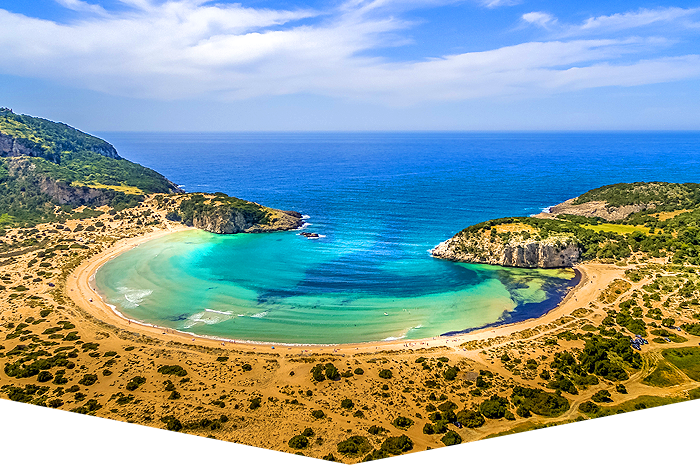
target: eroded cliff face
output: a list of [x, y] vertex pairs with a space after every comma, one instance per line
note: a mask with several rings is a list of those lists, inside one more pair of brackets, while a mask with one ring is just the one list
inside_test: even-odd
[[8, 170], [11, 176], [21, 181], [25, 181], [27, 185], [34, 185], [43, 193], [49, 196], [61, 205], [68, 204], [76, 206], [87, 205], [102, 205], [107, 204], [111, 201], [112, 197], [104, 190], [80, 186], [72, 186], [67, 183], [55, 180], [44, 175], [37, 174], [35, 165], [27, 159], [22, 157], [7, 158], [7, 164]]
[[257, 233], [292, 230], [300, 227], [304, 224], [301, 213], [291, 211], [284, 211], [268, 208], [263, 208], [268, 214], [266, 223], [259, 223], [253, 220], [248, 219], [243, 213], [227, 208], [221, 208], [221, 210], [209, 211], [205, 214], [198, 214], [192, 220], [192, 226], [214, 233], [221, 234], [250, 233]]
[[476, 263], [506, 266], [511, 267], [538, 268], [555, 268], [570, 267], [579, 261], [581, 252], [575, 241], [569, 238], [553, 237], [542, 240], [524, 239], [520, 237], [515, 237], [505, 242], [500, 238], [491, 238], [484, 236], [473, 236], [468, 238], [458, 234], [456, 236], [437, 245], [431, 252], [432, 256], [457, 262]]
[[0, 157], [17, 157], [22, 155], [35, 156], [42, 156], [40, 153], [25, 146], [13, 137], [0, 132]]

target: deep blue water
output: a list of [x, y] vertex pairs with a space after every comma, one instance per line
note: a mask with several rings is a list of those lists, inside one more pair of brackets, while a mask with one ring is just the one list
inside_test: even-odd
[[334, 237], [338, 222], [353, 224], [358, 231], [372, 231], [373, 249], [384, 254], [394, 253], [392, 247], [396, 241], [435, 244], [467, 226], [493, 217], [527, 215], [600, 186], [620, 182], [651, 181], [700, 182], [700, 133], [647, 133], [244, 133], [214, 134], [102, 133], [102, 137], [113, 143], [122, 156], [156, 170], [189, 191], [220, 191], [265, 205], [312, 214], [316, 223], [334, 221], [327, 234]]
[[[240, 338], [306, 342], [350, 341], [444, 333], [515, 318], [536, 316], [557, 304], [571, 277], [478, 268], [432, 259], [427, 250], [469, 225], [495, 217], [528, 215], [602, 185], [620, 182], [649, 181], [700, 182], [700, 133], [596, 133], [509, 134], [495, 133], [318, 133], [183, 134], [103, 133], [123, 157], [157, 170], [188, 191], [218, 191], [280, 209], [295, 210], [310, 215], [311, 230], [325, 236], [319, 240], [307, 240], [292, 233], [251, 236], [177, 238], [178, 249], [155, 244], [118, 263], [113, 263], [109, 283], [105, 269], [102, 282], [110, 286], [113, 303], [126, 296], [120, 307], [134, 309], [126, 314], [156, 322], [171, 321], [174, 328], [187, 323], [194, 331]], [[275, 335], [259, 337], [260, 326], [209, 312], [203, 320], [201, 314], [212, 309], [221, 313], [240, 312], [266, 322]], [[357, 335], [303, 335], [307, 323], [320, 323], [328, 331], [347, 325], [356, 327]], [[406, 313], [415, 305], [414, 317], [398, 317], [391, 329], [387, 320], [373, 317], [376, 312]], [[127, 266], [148, 255], [152, 261], [133, 274], [127, 274]], [[282, 339], [280, 330], [290, 334], [296, 327], [300, 331]]]

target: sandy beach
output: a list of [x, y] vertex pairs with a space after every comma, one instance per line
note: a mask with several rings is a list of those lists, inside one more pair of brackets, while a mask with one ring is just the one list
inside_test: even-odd
[[478, 329], [467, 333], [410, 340], [401, 340], [325, 345], [293, 345], [235, 340], [224, 338], [212, 338], [139, 322], [116, 313], [113, 308], [106, 304], [96, 291], [93, 284], [95, 274], [100, 267], [111, 259], [143, 243], [172, 233], [196, 229], [179, 225], [175, 225], [133, 238], [122, 240], [79, 266], [66, 281], [66, 293], [76, 305], [95, 317], [101, 320], [127, 330], [159, 338], [177, 339], [214, 347], [225, 347], [235, 345], [236, 349], [257, 350], [275, 348], [295, 354], [302, 352], [339, 352], [372, 351], [380, 349], [394, 350], [406, 348], [418, 349], [427, 347], [444, 346], [457, 350], [461, 344], [467, 341], [488, 339], [493, 337], [513, 334], [523, 329], [535, 328], [544, 324], [552, 322], [577, 309], [586, 307], [599, 295], [600, 285], [605, 286], [625, 271], [614, 265], [589, 263], [578, 265], [574, 268], [581, 275], [578, 284], [572, 288], [558, 306], [536, 318], [497, 326]]

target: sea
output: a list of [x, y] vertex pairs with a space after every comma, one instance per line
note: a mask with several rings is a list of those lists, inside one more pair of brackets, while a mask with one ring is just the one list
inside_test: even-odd
[[197, 334], [237, 340], [293, 344], [330, 344], [427, 338], [537, 317], [556, 306], [576, 282], [573, 269], [521, 269], [458, 263], [431, 258], [429, 250], [469, 225], [497, 217], [530, 215], [604, 184], [643, 181], [700, 182], [700, 132], [582, 133], [102, 133], [98, 134], [114, 145], [123, 157], [158, 171], [189, 192], [221, 192], [272, 207], [298, 211], [306, 216], [306, 231], [320, 233], [319, 239], [307, 239], [295, 231], [281, 233], [220, 235], [199, 231], [179, 232], [145, 243], [107, 262], [96, 274], [96, 287], [101, 296], [124, 316], [143, 322]]

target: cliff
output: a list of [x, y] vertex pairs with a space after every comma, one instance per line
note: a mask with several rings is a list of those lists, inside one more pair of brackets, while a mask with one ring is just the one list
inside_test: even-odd
[[513, 234], [503, 231], [493, 236], [487, 230], [476, 234], [460, 233], [436, 246], [431, 252], [432, 256], [458, 262], [489, 264], [513, 267], [536, 268], [553, 268], [570, 267], [580, 260], [581, 252], [576, 242], [573, 238], [565, 236], [551, 236], [544, 239], [534, 239], [530, 236], [524, 236], [520, 234]]
[[171, 202], [169, 207], [168, 218], [177, 221], [181, 221], [185, 224], [214, 233], [223, 234], [246, 233], [256, 233], [291, 230], [301, 227], [304, 222], [300, 213], [293, 211], [284, 211], [263, 206], [259, 204], [228, 196], [223, 193], [208, 194], [198, 193], [191, 193], [183, 195], [170, 197]]

